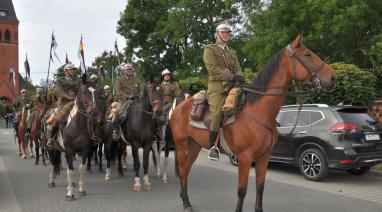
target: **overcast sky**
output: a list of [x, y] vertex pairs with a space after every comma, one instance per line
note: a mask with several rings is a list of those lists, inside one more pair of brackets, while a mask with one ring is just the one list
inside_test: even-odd
[[[39, 84], [41, 79], [46, 79], [47, 75], [50, 45], [50, 37], [53, 30], [55, 35], [58, 46], [56, 51], [62, 62], [65, 63], [65, 54], [67, 53], [70, 61], [79, 67], [79, 60], [77, 55], [79, 47], [80, 36], [83, 35], [85, 62], [87, 66], [91, 64], [98, 55], [104, 50], [113, 50], [115, 38], [118, 42], [119, 49], [125, 48], [125, 39], [116, 33], [117, 22], [120, 18], [120, 14], [126, 6], [127, 0], [13, 0], [13, 2], [19, 22], [19, 70], [20, 74], [25, 75], [24, 64], [26, 52], [27, 53], [31, 69], [31, 78], [34, 84]], [[50, 74], [50, 79], [52, 74], [61, 64], [55, 60], [51, 65]]]

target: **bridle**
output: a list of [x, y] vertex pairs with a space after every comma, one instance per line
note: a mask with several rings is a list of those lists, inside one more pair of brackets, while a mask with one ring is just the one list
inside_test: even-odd
[[[292, 85], [286, 86], [261, 87], [256, 87], [248, 84], [240, 85], [244, 91], [254, 93], [259, 95], [268, 96], [293, 96], [299, 98], [299, 107], [296, 122], [293, 128], [288, 134], [292, 134], [297, 124], [298, 118], [299, 117], [303, 102], [303, 97], [311, 95], [315, 92], [314, 90], [309, 89], [314, 92], [305, 92], [303, 90], [297, 91], [300, 85], [304, 88], [308, 84], [298, 84], [296, 74], [296, 61], [298, 61], [311, 76], [311, 78], [313, 81], [309, 86], [315, 86], [315, 89], [321, 89], [320, 82], [317, 77], [317, 73], [324, 67], [325, 63], [323, 62], [317, 67], [309, 67], [306, 63], [302, 58], [298, 56], [297, 51], [293, 50], [290, 44], [288, 44], [285, 49], [286, 49], [289, 56], [292, 60], [292, 66], [293, 72], [292, 81]], [[254, 115], [241, 109], [242, 113], [259, 124], [270, 132], [271, 142], [267, 152], [265, 152], [264, 155], [268, 152], [270, 152], [271, 148], [273, 145], [273, 130], [275, 126], [269, 126], [260, 119]], [[294, 88], [296, 92], [291, 92], [283, 94], [284, 93], [265, 93], [269, 89], [288, 89], [290, 88]], [[302, 43], [298, 45], [297, 49], [301, 48]], [[255, 89], [264, 89], [265, 91], [260, 91]]]
[[[151, 90], [155, 87], [154, 86], [153, 84], [149, 84], [148, 86], [147, 84], [147, 93], [151, 107], [153, 108], [154, 104], [162, 102], [159, 100], [154, 100], [153, 94], [152, 93], [153, 91]], [[145, 109], [142, 107], [141, 106], [142, 111], [147, 114], [152, 115], [153, 115], [153, 119], [154, 117], [154, 111], [149, 111]]]

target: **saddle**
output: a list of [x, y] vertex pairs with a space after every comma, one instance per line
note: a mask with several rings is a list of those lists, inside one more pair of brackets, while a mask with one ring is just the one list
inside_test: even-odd
[[[207, 96], [204, 89], [193, 96], [194, 101], [192, 107], [190, 115], [190, 126], [201, 129], [209, 129], [211, 121], [211, 111], [209, 110], [209, 106]], [[224, 114], [222, 121], [222, 127], [235, 122], [236, 111], [241, 109], [245, 102], [245, 96], [243, 92], [239, 92], [237, 88], [232, 88], [227, 97], [223, 106], [223, 110]]]

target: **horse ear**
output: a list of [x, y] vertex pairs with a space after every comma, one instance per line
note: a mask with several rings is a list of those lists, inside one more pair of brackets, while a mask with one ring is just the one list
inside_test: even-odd
[[292, 43], [291, 45], [293, 49], [298, 48], [301, 43], [302, 39], [302, 34], [300, 35], [298, 35]]

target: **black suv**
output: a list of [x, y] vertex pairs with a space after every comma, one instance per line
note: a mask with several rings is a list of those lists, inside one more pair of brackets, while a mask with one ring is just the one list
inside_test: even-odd
[[[279, 135], [278, 142], [271, 154], [271, 162], [277, 162], [293, 164], [298, 166], [303, 176], [309, 180], [316, 181], [322, 180], [327, 176], [329, 169], [334, 169], [345, 170], [354, 175], [361, 175], [368, 172], [372, 166], [382, 162], [382, 125], [372, 116], [368, 114], [367, 108], [351, 106], [330, 106], [322, 104], [305, 104], [302, 108], [298, 116], [298, 105], [283, 106], [280, 111], [276, 119], [278, 126]], [[237, 165], [238, 158], [234, 155], [229, 157], [233, 164]], [[294, 131], [290, 134], [291, 131], [296, 124]]]

